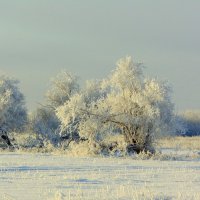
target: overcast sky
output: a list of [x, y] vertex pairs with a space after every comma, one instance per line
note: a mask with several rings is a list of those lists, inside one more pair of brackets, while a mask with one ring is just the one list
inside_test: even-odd
[[28, 107], [32, 110], [37, 107], [37, 102], [41, 102], [48, 84], [49, 79], [57, 74], [61, 69], [65, 69], [79, 76], [83, 81], [87, 79], [99, 79], [106, 76], [115, 68], [115, 64], [118, 59], [127, 55], [132, 55], [136, 62], [143, 62], [146, 67], [145, 72], [147, 75], [157, 77], [162, 80], [167, 80], [173, 85], [173, 100], [176, 105], [177, 112], [187, 109], [200, 109], [200, 5], [200, 1], [196, 0], [169, 0], [165, 1], [157, 0], [58, 0], [19, 0], [15, 1], [9, 0], [0, 0], [0, 74], [5, 73], [10, 76], [13, 76], [21, 81], [20, 87], [26, 98]]

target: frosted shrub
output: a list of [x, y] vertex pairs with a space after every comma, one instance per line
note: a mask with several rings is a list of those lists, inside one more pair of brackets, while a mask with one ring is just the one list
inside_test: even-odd
[[65, 71], [61, 71], [55, 78], [51, 80], [50, 88], [46, 93], [46, 103], [47, 101], [46, 109], [48, 113], [48, 123], [47, 127], [52, 130], [53, 130], [54, 135], [51, 136], [55, 136], [55, 133], [59, 133], [60, 137], [66, 137], [66, 134], [68, 134], [67, 138], [68, 137], [72, 139], [74, 135], [76, 136], [75, 130], [73, 131], [69, 128], [74, 128], [74, 123], [73, 126], [68, 126], [67, 128], [71, 130], [65, 130], [60, 129], [60, 122], [57, 117], [55, 113], [55, 110], [59, 107], [63, 105], [71, 99], [79, 90], [78, 78], [75, 76]]
[[182, 123], [185, 128], [185, 132], [181, 135], [195, 136], [200, 135], [200, 111], [198, 110], [188, 110], [179, 115], [179, 119]]
[[[59, 145], [61, 138], [66, 132], [67, 131], [60, 130], [60, 122], [57, 117], [55, 113], [55, 111], [57, 108], [65, 103], [70, 100], [71, 96], [73, 96], [78, 90], [79, 92], [79, 85], [76, 77], [69, 73], [65, 71], [60, 72], [55, 78], [51, 80], [51, 83], [48, 90], [45, 95], [46, 99], [46, 101], [44, 105], [40, 105], [30, 116], [30, 129], [41, 136], [46, 140], [48, 140], [55, 146]], [[70, 129], [69, 133], [73, 132]]]
[[86, 141], [84, 142], [80, 142], [78, 143], [74, 141], [73, 141], [69, 144], [68, 148], [69, 152], [68, 150], [69, 155], [78, 156], [82, 156], [93, 155], [100, 154], [101, 149], [100, 148], [98, 143]]
[[117, 62], [117, 68], [113, 71], [109, 77], [101, 81], [95, 81], [87, 82], [86, 88], [76, 92], [74, 95], [61, 106], [56, 109], [56, 114], [60, 120], [62, 129], [74, 130], [78, 132], [81, 138], [87, 138], [90, 144], [98, 143], [100, 149], [103, 145], [104, 139], [110, 135], [124, 135], [124, 141], [127, 145], [127, 152], [139, 152], [146, 151], [154, 152], [153, 145], [155, 138], [161, 133], [165, 133], [172, 130], [173, 124], [173, 104], [171, 103], [170, 96], [171, 90], [167, 83], [158, 81], [155, 79], [146, 79], [143, 74], [143, 68], [141, 64], [135, 64], [130, 57], [126, 57]]
[[42, 138], [39, 137], [38, 134], [37, 134], [30, 132], [26, 133], [28, 132], [23, 132], [19, 134], [18, 134], [14, 132], [13, 131], [10, 135], [10, 138], [13, 139], [13, 143], [16, 148], [22, 149], [27, 148], [25, 149], [38, 148], [42, 148], [44, 146]]
[[8, 131], [19, 131], [23, 129], [27, 121], [27, 113], [23, 94], [19, 91], [18, 84], [19, 83], [17, 80], [4, 76], [0, 76], [0, 127], [5, 129]]
[[50, 109], [52, 108], [44, 107], [38, 107], [35, 112], [32, 113], [29, 117], [30, 129], [35, 133], [36, 133], [46, 139], [50, 140], [53, 144], [57, 144], [59, 139], [59, 127], [60, 123], [56, 115], [55, 114], [54, 110]]

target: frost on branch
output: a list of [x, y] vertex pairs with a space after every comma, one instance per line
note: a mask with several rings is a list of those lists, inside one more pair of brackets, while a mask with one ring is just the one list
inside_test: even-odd
[[107, 137], [118, 134], [124, 136], [124, 140], [127, 146], [128, 152], [134, 151], [138, 153], [142, 151], [149, 151], [153, 152], [153, 143], [158, 134], [170, 131], [173, 123], [173, 105], [170, 99], [170, 88], [166, 83], [157, 81], [156, 79], [146, 79], [143, 74], [143, 68], [141, 64], [135, 64], [129, 56], [118, 61], [116, 69], [113, 71], [109, 77], [101, 81], [93, 81], [88, 83], [85, 89], [83, 89], [75, 94], [63, 105], [57, 108], [56, 113], [61, 122], [62, 128], [64, 129], [77, 131], [80, 136], [88, 139], [91, 145], [101, 147]]
[[14, 79], [9, 78], [5, 76], [0, 76], [0, 127], [5, 129], [9, 131], [18, 131], [23, 129], [27, 121], [27, 114], [25, 106], [24, 96], [23, 95], [19, 90], [18, 85], [18, 81]]

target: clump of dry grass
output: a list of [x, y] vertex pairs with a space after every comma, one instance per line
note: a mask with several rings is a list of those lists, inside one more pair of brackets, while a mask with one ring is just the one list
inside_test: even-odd
[[157, 146], [161, 148], [170, 148], [184, 150], [200, 150], [200, 136], [186, 137], [180, 136], [177, 136], [173, 137], [166, 137], [161, 139], [157, 142]]

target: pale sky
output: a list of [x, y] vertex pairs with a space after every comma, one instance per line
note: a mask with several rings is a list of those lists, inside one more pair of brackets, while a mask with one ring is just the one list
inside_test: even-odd
[[146, 67], [145, 73], [152, 77], [157, 77], [162, 80], [168, 80], [171, 84], [173, 88], [173, 100], [176, 106], [176, 111], [182, 111], [186, 109], [200, 109], [200, 5], [199, 0], [116, 0], [21, 0], [0, 0], [0, 74], [5, 73], [20, 80], [20, 87], [26, 98], [28, 108], [32, 110], [38, 106], [37, 102], [42, 102], [45, 90], [47, 89], [49, 79], [54, 76], [63, 69], [78, 75], [82, 81], [89, 79], [99, 79], [105, 77], [115, 68], [115, 64], [118, 59], [127, 55], [132, 55], [136, 62], [143, 62]]

